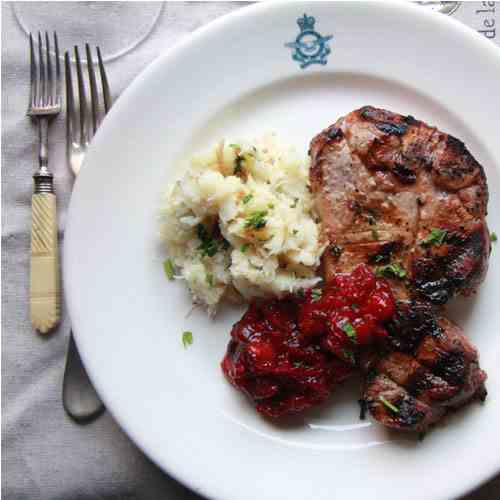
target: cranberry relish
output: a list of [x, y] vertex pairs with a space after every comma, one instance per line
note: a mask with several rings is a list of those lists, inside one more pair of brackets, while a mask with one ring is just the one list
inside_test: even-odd
[[344, 380], [356, 371], [356, 356], [360, 348], [387, 336], [383, 323], [395, 313], [395, 302], [387, 282], [376, 277], [368, 267], [362, 264], [348, 274], [339, 274], [324, 287], [316, 287], [281, 300], [269, 300], [252, 303], [240, 321], [233, 326], [227, 352], [221, 364], [223, 371], [230, 383], [248, 395], [255, 403], [257, 411], [269, 417], [278, 417], [299, 412], [322, 403], [330, 396], [336, 384]]

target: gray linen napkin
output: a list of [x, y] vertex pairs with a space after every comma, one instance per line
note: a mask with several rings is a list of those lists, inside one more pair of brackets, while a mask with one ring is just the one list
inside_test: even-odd
[[[65, 309], [62, 324], [56, 333], [47, 338], [36, 335], [31, 328], [28, 315], [28, 289], [31, 177], [36, 164], [36, 131], [25, 115], [29, 90], [29, 73], [26, 35], [17, 24], [11, 3], [2, 3], [2, 12], [2, 309], [2, 498], [9, 500], [37, 499], [52, 500], [114, 499], [119, 500], [195, 499], [199, 497], [170, 478], [147, 459], [118, 427], [108, 412], [93, 423], [84, 426], [76, 425], [64, 413], [61, 402], [61, 382], [70, 324]], [[179, 2], [166, 4], [151, 35], [132, 51], [108, 63], [107, 69], [114, 96], [118, 95], [144, 67], [167, 48], [200, 26], [219, 16], [246, 5], [234, 2], [190, 3]], [[50, 133], [50, 163], [55, 174], [59, 211], [60, 241], [64, 236], [65, 218], [73, 180], [65, 163], [64, 138], [64, 120], [62, 116], [52, 125]], [[453, 15], [500, 45], [500, 34], [496, 30], [500, 17], [495, 11], [494, 2], [473, 2], [463, 5]], [[500, 497], [500, 477], [468, 496], [466, 500], [487, 500]], [[117, 30], [102, 33], [103, 45], [116, 43]], [[64, 4], [60, 6], [61, 27], [73, 21], [65, 18]], [[128, 26], [120, 26], [124, 33]]]

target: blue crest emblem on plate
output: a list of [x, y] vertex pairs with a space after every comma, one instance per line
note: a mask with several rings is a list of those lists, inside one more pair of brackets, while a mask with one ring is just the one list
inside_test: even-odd
[[298, 61], [302, 70], [312, 64], [317, 64], [326, 65], [327, 61], [327, 57], [331, 52], [328, 42], [333, 38], [333, 35], [323, 36], [313, 29], [316, 21], [313, 16], [307, 16], [304, 12], [303, 16], [297, 19], [297, 23], [300, 29], [300, 33], [297, 36], [294, 42], [286, 43], [285, 47], [294, 49], [292, 56], [293, 60]]

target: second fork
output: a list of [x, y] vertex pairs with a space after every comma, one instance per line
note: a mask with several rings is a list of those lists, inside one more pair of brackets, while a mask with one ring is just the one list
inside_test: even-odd
[[[68, 163], [75, 176], [78, 175], [89, 144], [99, 125], [102, 118], [108, 111], [112, 104], [108, 81], [104, 67], [100, 50], [96, 48], [102, 91], [102, 97], [104, 110], [100, 112], [100, 104], [98, 95], [96, 74], [90, 47], [86, 44], [86, 53], [88, 76], [90, 91], [90, 114], [88, 105], [81, 59], [78, 47], [74, 48], [75, 54], [78, 95], [78, 113], [73, 86], [73, 80], [69, 52], [65, 53], [67, 120], [67, 151]], [[104, 410], [104, 406], [87, 375], [76, 346], [71, 331], [70, 335], [63, 384], [63, 404], [66, 411], [73, 419], [79, 422], [87, 422], [96, 417]]]
[[[68, 162], [75, 176], [79, 173], [83, 160], [91, 139], [97, 130], [102, 116], [99, 112], [99, 98], [97, 88], [97, 81], [90, 46], [85, 44], [90, 94], [91, 120], [89, 115], [85, 85], [80, 54], [77, 46], [74, 47], [76, 66], [79, 113], [77, 113], [69, 53], [65, 53], [66, 88], [67, 104], [67, 148]], [[99, 71], [101, 81], [104, 110], [104, 115], [108, 112], [112, 104], [108, 81], [99, 47], [96, 47]]]

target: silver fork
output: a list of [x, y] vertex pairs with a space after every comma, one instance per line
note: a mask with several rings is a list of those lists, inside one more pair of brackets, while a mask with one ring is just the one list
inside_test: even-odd
[[[100, 111], [97, 82], [93, 60], [90, 48], [86, 43], [86, 52], [90, 97], [91, 117], [89, 113], [81, 60], [78, 47], [74, 47], [76, 66], [77, 86], [78, 90], [79, 114], [77, 111], [69, 53], [65, 52], [65, 61], [67, 121], [67, 151], [68, 163], [76, 177], [79, 173], [82, 163], [91, 140], [101, 122], [103, 115]], [[63, 405], [67, 413], [78, 422], [89, 421], [96, 417], [104, 410], [104, 406], [88, 377], [75, 344], [71, 330], [63, 383]], [[108, 112], [112, 104], [112, 100], [101, 54], [99, 47], [96, 47], [99, 71], [101, 80], [104, 114]]]
[[[67, 100], [67, 146], [68, 162], [76, 177], [79, 173], [83, 160], [91, 139], [95, 133], [102, 118], [99, 112], [99, 101], [96, 76], [90, 46], [85, 44], [87, 61], [92, 61], [92, 65], [87, 63], [89, 79], [92, 121], [90, 121], [81, 61], [78, 46], [74, 47], [76, 64], [77, 82], [79, 101], [79, 120], [77, 117], [69, 56], [69, 52], [65, 53], [66, 84]], [[99, 71], [101, 79], [104, 108], [104, 114], [108, 112], [112, 104], [108, 81], [99, 47], [96, 47]]]
[[33, 35], [29, 35], [30, 51], [30, 100], [27, 114], [39, 123], [39, 167], [34, 176], [34, 191], [32, 197], [31, 258], [30, 267], [30, 313], [32, 323], [35, 329], [42, 333], [46, 333], [54, 328], [60, 322], [60, 288], [57, 223], [56, 197], [54, 192], [53, 177], [48, 168], [48, 130], [51, 120], [61, 112], [61, 83], [58, 40], [54, 31], [55, 67], [55, 75], [51, 56], [49, 36], [45, 31], [45, 56], [41, 32], [38, 32], [38, 63], [34, 46]]

